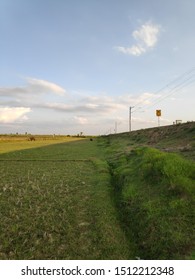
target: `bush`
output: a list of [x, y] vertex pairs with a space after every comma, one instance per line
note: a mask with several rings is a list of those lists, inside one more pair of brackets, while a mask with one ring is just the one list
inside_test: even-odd
[[143, 150], [143, 157], [141, 166], [144, 178], [146, 182], [163, 184], [167, 188], [170, 190], [173, 189], [180, 194], [182, 192], [189, 195], [193, 194], [195, 190], [193, 181], [195, 172], [195, 167], [194, 163], [189, 161], [185, 160], [176, 154], [164, 153], [159, 151], [155, 149], [151, 149], [147, 148], [148, 149]]

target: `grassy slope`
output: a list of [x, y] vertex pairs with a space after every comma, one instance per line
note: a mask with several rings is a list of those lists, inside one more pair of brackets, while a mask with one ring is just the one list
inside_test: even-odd
[[[194, 241], [195, 215], [194, 211], [195, 197], [195, 186], [194, 182], [195, 166], [194, 162], [186, 159], [194, 159], [195, 123], [190, 123], [177, 126], [159, 128], [137, 131], [131, 133], [112, 135], [102, 138], [102, 143], [107, 151], [107, 157], [113, 177], [113, 187], [115, 191], [116, 202], [122, 223], [127, 235], [134, 239], [137, 246], [137, 253], [141, 258], [150, 259], [187, 259], [194, 258]], [[153, 148], [150, 146], [163, 150], [169, 151], [169, 153], [163, 152]], [[179, 154], [172, 153], [173, 151]]]
[[[100, 149], [94, 141], [84, 140], [39, 147], [40, 142], [20, 143], [20, 147], [16, 144], [17, 151], [5, 153], [6, 147], [9, 151], [11, 147], [1, 144], [3, 152], [0, 156], [0, 174], [1, 178], [0, 185], [0, 218], [1, 222], [0, 233], [0, 259], [123, 259], [134, 258], [134, 252], [121, 229], [110, 191], [110, 176], [107, 164], [103, 159]], [[22, 149], [28, 144], [30, 149]]]

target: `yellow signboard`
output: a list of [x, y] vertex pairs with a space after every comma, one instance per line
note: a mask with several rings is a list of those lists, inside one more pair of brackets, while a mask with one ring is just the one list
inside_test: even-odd
[[156, 110], [156, 116], [160, 117], [161, 115], [161, 110]]

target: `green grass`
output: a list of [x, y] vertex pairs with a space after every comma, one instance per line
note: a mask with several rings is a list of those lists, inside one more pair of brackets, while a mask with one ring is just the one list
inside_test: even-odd
[[[5, 137], [0, 137], [0, 219], [1, 223], [0, 232], [0, 259], [134, 259], [138, 257], [145, 259], [194, 259], [195, 253], [195, 242], [194, 238], [195, 218], [194, 208], [195, 200], [195, 180], [194, 145], [194, 122], [184, 125], [143, 130], [97, 138], [92, 141], [75, 137], [62, 137], [36, 136], [36, 141], [30, 142], [21, 136]], [[162, 152], [165, 147], [170, 152]]]
[[113, 179], [116, 195], [117, 193], [117, 202], [118, 208], [121, 213], [121, 219], [126, 229], [127, 235], [132, 236], [137, 246], [139, 256], [144, 259], [189, 259], [193, 256], [195, 241], [195, 214], [194, 210], [195, 200], [195, 187], [194, 183], [195, 175], [195, 164], [186, 160], [175, 154], [169, 154], [150, 148], [138, 148], [129, 153], [110, 158], [110, 164], [113, 174]]
[[[95, 141], [84, 140], [50, 145], [42, 147], [33, 147], [37, 142], [30, 143], [32, 149], [24, 149], [23, 142], [19, 143], [21, 150], [5, 153], [6, 147], [2, 148], [4, 152], [0, 155], [0, 219], [1, 223], [0, 232], [0, 259], [124, 259], [133, 258], [134, 252], [128, 247], [126, 237], [121, 228], [110, 193], [111, 187], [108, 167], [101, 154], [100, 150]], [[18, 149], [18, 142], [15, 147]]]

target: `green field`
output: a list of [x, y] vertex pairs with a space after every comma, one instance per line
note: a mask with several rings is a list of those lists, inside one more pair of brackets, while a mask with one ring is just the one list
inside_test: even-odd
[[0, 259], [151, 259], [194, 259], [195, 227], [195, 190], [194, 137], [195, 125], [193, 123], [177, 127], [170, 127], [171, 134], [168, 128], [155, 129], [95, 138], [90, 142], [88, 138], [64, 137], [57, 138], [37, 136], [35, 141], [27, 141], [22, 137], [0, 137], [0, 219], [1, 223], [0, 232]]
[[[110, 179], [107, 166], [102, 159], [95, 141], [83, 140], [74, 141], [70, 138], [62, 143], [52, 144], [48, 142], [43, 144], [42, 140], [33, 142], [7, 142], [1, 143], [0, 168], [1, 181], [0, 186], [0, 218], [1, 222], [0, 233], [0, 259], [6, 259], [120, 259], [133, 258], [133, 253], [129, 248], [125, 235], [120, 226], [110, 193]], [[9, 145], [12, 144], [12, 153]], [[18, 151], [13, 151], [15, 146]], [[7, 148], [9, 152], [5, 153]]]

